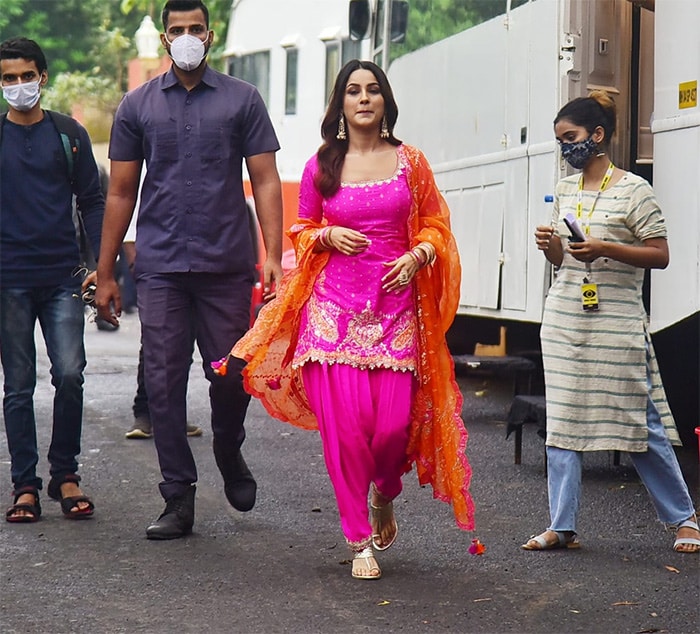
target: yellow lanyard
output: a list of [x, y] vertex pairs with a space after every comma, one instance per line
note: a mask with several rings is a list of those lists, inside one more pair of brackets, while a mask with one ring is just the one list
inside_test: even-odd
[[[597, 202], [600, 195], [606, 188], [610, 181], [615, 167], [611, 161], [607, 170], [602, 180], [598, 191], [591, 207], [587, 215], [583, 228], [585, 234], [590, 236], [590, 225], [592, 216]], [[580, 221], [583, 215], [582, 193], [583, 187], [583, 174], [580, 175], [578, 186], [576, 214], [576, 218]]]

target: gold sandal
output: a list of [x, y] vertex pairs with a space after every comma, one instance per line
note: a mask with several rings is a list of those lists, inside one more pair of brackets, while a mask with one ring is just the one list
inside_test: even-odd
[[352, 577], [357, 579], [374, 580], [381, 578], [381, 570], [376, 560], [371, 546], [368, 546], [360, 551], [355, 553], [352, 564]]
[[[370, 519], [373, 531], [372, 538], [372, 543], [375, 549], [379, 551], [384, 551], [391, 547], [396, 540], [398, 533], [398, 525], [395, 518], [393, 507], [393, 502], [391, 501], [381, 506], [376, 506], [370, 503], [371, 519]], [[384, 545], [380, 542], [382, 529], [388, 525], [393, 525], [393, 535], [387, 544]], [[374, 491], [377, 495], [381, 496], [375, 488]]]

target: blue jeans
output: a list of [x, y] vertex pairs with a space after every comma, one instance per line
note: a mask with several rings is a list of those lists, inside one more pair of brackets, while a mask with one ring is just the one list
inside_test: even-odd
[[[641, 480], [649, 493], [660, 521], [670, 525], [677, 525], [691, 517], [695, 512], [693, 502], [684, 479], [674, 450], [667, 436], [657, 409], [649, 396], [647, 402], [646, 420], [648, 431], [648, 446], [646, 452], [629, 452], [630, 457]], [[576, 520], [579, 507], [581, 490], [582, 452], [546, 446], [548, 473], [548, 488], [551, 522], [549, 530], [560, 531], [576, 531]], [[647, 386], [651, 388], [650, 372], [647, 365]]]
[[86, 361], [83, 337], [84, 331], [84, 305], [78, 297], [79, 284], [67, 286], [0, 290], [0, 355], [4, 376], [3, 412], [11, 460], [11, 476], [15, 489], [26, 485], [41, 488], [42, 480], [36, 474], [38, 459], [37, 435], [33, 399], [36, 382], [36, 363], [35, 326], [38, 318], [42, 331], [50, 363], [51, 382], [55, 389], [52, 436], [48, 456], [51, 477], [57, 478], [77, 472], [82, 423], [84, 369]]
[[[676, 455], [664, 429], [657, 411], [651, 400], [647, 400], [648, 448], [646, 452], [630, 452], [629, 455], [641, 480], [649, 493], [660, 521], [669, 525], [677, 525], [694, 515], [693, 502], [682, 474]], [[574, 451], [548, 446], [546, 448], [548, 468], [548, 485], [551, 522], [550, 530], [561, 531], [576, 531], [576, 520], [579, 507], [581, 488], [582, 452]]]

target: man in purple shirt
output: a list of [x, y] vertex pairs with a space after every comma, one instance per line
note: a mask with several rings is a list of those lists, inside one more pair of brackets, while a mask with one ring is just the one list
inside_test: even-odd
[[209, 364], [225, 355], [248, 328], [255, 265], [242, 179], [242, 161], [246, 163], [267, 255], [263, 270], [266, 298], [272, 297], [273, 284], [281, 280], [282, 214], [281, 187], [275, 161], [278, 142], [260, 94], [252, 85], [212, 70], [205, 60], [215, 34], [208, 27], [208, 10], [200, 0], [168, 0], [162, 12], [164, 31], [160, 40], [174, 62], [171, 70], [126, 94], [116, 113], [110, 143], [111, 174], [99, 261], [96, 303], [100, 317], [117, 324], [122, 304], [114, 274], [114, 263], [135, 206], [143, 161], [147, 167], [138, 214], [135, 271], [148, 396], [155, 443], [163, 479], [159, 489], [166, 502], [165, 512], [146, 529], [148, 539], [175, 539], [190, 533], [194, 522], [194, 500], [197, 469], [186, 436], [186, 392], [193, 327], [209, 384], [214, 456], [223, 477], [227, 500], [239, 511], [249, 511], [255, 503], [256, 483], [239, 450], [245, 438], [244, 423], [249, 397], [243, 388], [240, 366], [230, 367], [227, 376], [215, 376]]

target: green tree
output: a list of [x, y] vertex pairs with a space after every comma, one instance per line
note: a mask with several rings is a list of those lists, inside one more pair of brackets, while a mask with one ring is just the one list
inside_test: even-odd
[[[2, 7], [2, 11], [0, 11], [0, 34], [4, 33], [4, 29], [10, 24], [18, 18], [22, 16], [25, 2], [25, 0], [3, 0]], [[0, 40], [1, 41], [5, 39], [3, 36]]]
[[109, 17], [109, 4], [99, 0], [2, 0], [2, 11], [0, 15], [0, 41], [13, 37], [23, 36], [37, 41], [46, 55], [49, 67], [50, 74], [56, 75], [62, 72], [89, 71], [96, 65], [95, 52], [98, 48], [100, 35], [97, 27]]
[[[448, 37], [499, 15], [505, 14], [507, 4], [506, 0], [409, 0], [408, 26], [404, 43], [392, 45], [391, 54], [392, 59], [432, 43]], [[529, 0], [511, 0], [512, 9]]]
[[135, 9], [139, 9], [142, 13], [147, 14], [155, 21], [157, 16], [155, 15], [156, 5], [155, 0], [122, 0], [120, 6], [121, 13], [127, 14], [131, 13]]

